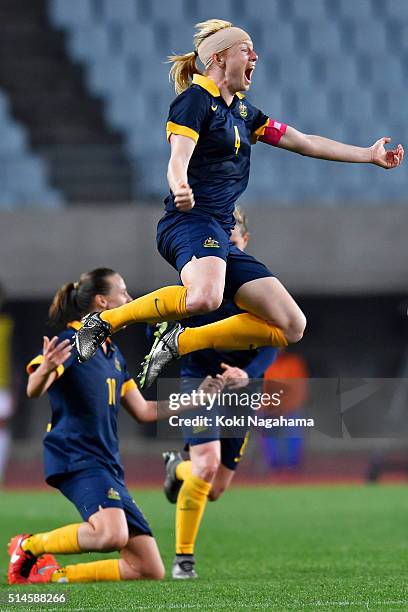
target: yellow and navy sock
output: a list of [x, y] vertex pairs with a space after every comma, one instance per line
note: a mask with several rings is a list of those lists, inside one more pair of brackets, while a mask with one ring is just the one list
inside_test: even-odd
[[119, 565], [119, 559], [108, 559], [110, 560], [105, 560], [87, 563], [83, 563], [72, 565], [68, 565], [55, 571], [51, 578], [51, 582], [60, 582], [77, 583], [88, 582], [111, 581], [117, 581], [121, 580]]
[[178, 320], [187, 316], [186, 300], [187, 292], [187, 288], [183, 286], [168, 286], [157, 290], [138, 298], [127, 304], [101, 313], [101, 318], [110, 324], [114, 333], [121, 328], [132, 323], [139, 322], [153, 323], [172, 320]]
[[176, 513], [176, 555], [185, 555], [194, 554], [194, 547], [200, 524], [207, 502], [211, 484], [191, 474], [191, 462], [183, 462], [177, 466], [176, 475], [179, 479], [184, 475], [184, 481], [177, 498]]
[[249, 313], [242, 313], [213, 323], [198, 327], [185, 329], [179, 336], [178, 345], [180, 356], [203, 349], [210, 348], [217, 350], [247, 350], [263, 346], [286, 347], [288, 343], [281, 329]]
[[78, 542], [78, 529], [82, 523], [65, 526], [49, 532], [41, 533], [30, 536], [23, 541], [22, 546], [23, 550], [30, 552], [37, 557], [45, 553], [64, 554], [73, 554], [81, 552]]

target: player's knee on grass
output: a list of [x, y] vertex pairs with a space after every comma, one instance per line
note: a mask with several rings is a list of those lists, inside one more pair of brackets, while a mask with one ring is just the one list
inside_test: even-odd
[[163, 580], [165, 577], [165, 569], [161, 558], [149, 559], [142, 559], [135, 555], [128, 554], [122, 560], [123, 564], [122, 569], [123, 579], [128, 580], [136, 580], [140, 579], [153, 580]]

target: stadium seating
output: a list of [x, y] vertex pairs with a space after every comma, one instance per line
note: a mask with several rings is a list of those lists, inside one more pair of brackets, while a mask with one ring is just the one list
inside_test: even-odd
[[14, 210], [18, 207], [23, 208], [59, 208], [63, 202], [61, 194], [50, 186], [46, 164], [44, 161], [30, 151], [27, 134], [24, 128], [10, 116], [10, 105], [6, 95], [0, 90], [0, 131], [1, 135], [0, 144], [0, 210]]
[[[136, 0], [83, 0], [76, 2], [49, 0], [49, 15], [55, 26], [66, 30], [68, 50], [74, 60], [85, 64], [88, 85], [91, 91], [104, 97], [107, 120], [124, 133], [128, 146], [128, 153], [138, 174], [139, 192], [157, 198], [163, 197], [167, 190], [164, 170], [168, 153], [164, 129], [168, 105], [175, 93], [167, 80], [166, 56], [173, 52], [185, 52], [192, 49], [193, 24], [214, 16], [235, 22], [252, 33], [259, 60], [253, 86], [248, 98], [267, 113], [307, 132], [314, 132], [367, 146], [383, 135], [390, 135], [395, 142], [405, 142], [408, 130], [403, 102], [405, 87], [403, 55], [408, 50], [408, 2], [404, 0], [337, 0], [333, 2], [325, 0], [258, 0], [254, 2], [239, 0], [174, 0], [167, 2]], [[380, 170], [351, 166], [335, 167], [327, 172], [323, 162], [308, 161], [280, 152], [270, 152], [259, 144], [254, 151], [252, 176], [246, 198], [250, 199], [275, 199], [286, 204], [315, 201], [331, 204], [346, 199], [375, 205], [397, 191], [396, 185], [404, 183], [405, 167], [398, 171], [398, 179], [388, 180]]]

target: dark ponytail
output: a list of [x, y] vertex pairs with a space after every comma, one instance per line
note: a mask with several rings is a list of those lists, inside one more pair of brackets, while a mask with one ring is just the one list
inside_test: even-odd
[[111, 288], [110, 279], [116, 272], [109, 268], [98, 268], [93, 271], [81, 274], [79, 282], [75, 283], [71, 282], [64, 285], [58, 290], [54, 297], [51, 305], [49, 309], [49, 320], [52, 325], [61, 326], [66, 326], [67, 323], [74, 320], [79, 320], [92, 310], [93, 302], [96, 295], [109, 295]]

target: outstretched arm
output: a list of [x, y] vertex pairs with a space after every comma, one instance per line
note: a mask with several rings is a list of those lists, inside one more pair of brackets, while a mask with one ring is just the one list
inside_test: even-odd
[[385, 149], [385, 144], [389, 143], [391, 139], [387, 137], [384, 137], [375, 142], [371, 147], [359, 147], [342, 143], [323, 137], [315, 135], [307, 135], [288, 125], [285, 134], [281, 137], [277, 146], [306, 156], [334, 161], [357, 163], [372, 163], [386, 169], [390, 169], [399, 166], [402, 162], [404, 154], [404, 149], [400, 143], [395, 149], [389, 150]]

